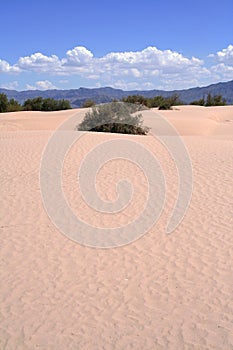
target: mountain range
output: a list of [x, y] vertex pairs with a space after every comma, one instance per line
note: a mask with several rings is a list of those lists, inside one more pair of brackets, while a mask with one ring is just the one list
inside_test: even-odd
[[233, 81], [222, 82], [204, 87], [197, 87], [188, 89], [168, 91], [160, 90], [146, 90], [142, 91], [140, 90], [126, 91], [109, 87], [95, 88], [86, 88], [80, 87], [79, 89], [61, 90], [47, 90], [43, 91], [37, 90], [33, 90], [19, 91], [0, 88], [0, 93], [5, 93], [9, 99], [13, 98], [22, 104], [26, 100], [40, 96], [44, 98], [65, 99], [69, 100], [74, 108], [82, 106], [85, 101], [90, 99], [97, 103], [103, 103], [112, 101], [114, 99], [120, 99], [132, 95], [141, 95], [145, 97], [153, 97], [159, 95], [164, 97], [168, 97], [174, 94], [178, 94], [180, 99], [183, 103], [188, 104], [194, 100], [198, 100], [204, 97], [209, 93], [212, 95], [222, 95], [226, 100], [228, 104], [233, 104]]

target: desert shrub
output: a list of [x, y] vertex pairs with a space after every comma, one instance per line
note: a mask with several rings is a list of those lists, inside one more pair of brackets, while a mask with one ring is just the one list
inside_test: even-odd
[[172, 106], [171, 100], [170, 102], [168, 99], [164, 99], [160, 104], [158, 109], [161, 110], [170, 110]]
[[22, 107], [19, 102], [12, 98], [12, 100], [11, 98], [8, 102], [7, 108], [7, 112], [11, 112], [20, 111], [22, 110]]
[[71, 109], [71, 106], [69, 100], [62, 99], [60, 100], [56, 100], [57, 102], [57, 110], [64, 110]]
[[147, 106], [147, 98], [144, 97], [140, 95], [129, 95], [129, 96], [122, 98], [122, 101], [126, 103], [133, 104], [137, 104]]
[[204, 106], [205, 105], [205, 101], [203, 97], [202, 99], [198, 100], [193, 100], [195, 101], [190, 102], [190, 105], [195, 105]]
[[19, 102], [12, 98], [13, 99], [8, 100], [7, 95], [3, 93], [1, 94], [0, 95], [0, 113], [7, 112], [13, 112], [22, 110], [22, 106], [19, 103]]
[[159, 107], [158, 109], [161, 110], [170, 110], [171, 108], [171, 107], [167, 102], [163, 102]]
[[17, 100], [13, 99], [8, 100], [6, 94], [0, 94], [0, 113], [3, 112], [11, 112], [24, 110], [29, 111], [53, 111], [70, 109], [71, 108], [70, 103], [68, 100], [56, 100], [52, 98], [47, 98], [43, 99], [42, 97], [38, 97], [31, 99], [26, 100], [22, 106]]
[[23, 109], [27, 111], [41, 111], [42, 107], [42, 97], [38, 97], [31, 99], [27, 99], [24, 103], [23, 105]]
[[210, 94], [207, 95], [207, 99], [205, 105], [206, 106], [222, 106], [226, 105], [226, 101], [227, 100], [223, 99], [221, 95], [217, 95], [213, 96]]
[[89, 99], [87, 100], [82, 104], [82, 108], [89, 108], [95, 106], [95, 102], [93, 100]]
[[152, 98], [148, 98], [147, 101], [147, 105], [149, 108], [153, 108], [158, 107], [164, 102], [164, 98], [162, 96], [158, 95], [159, 96], [156, 96]]
[[222, 106], [226, 105], [226, 100], [222, 98], [222, 95], [215, 95], [213, 96], [209, 93], [206, 98], [205, 100], [204, 96], [202, 99], [193, 101], [189, 104], [192, 105], [197, 105], [209, 107], [212, 106]]
[[7, 112], [8, 100], [7, 96], [5, 95], [7, 94], [1, 93], [0, 96], [0, 113], [2, 113]]
[[113, 103], [100, 105], [92, 108], [92, 110], [87, 112], [83, 120], [76, 128], [76, 130], [85, 131], [108, 132], [112, 133], [135, 134], [146, 135], [150, 129], [144, 126], [143, 125], [143, 119], [141, 114], [136, 115], [132, 115], [135, 111], [135, 107], [125, 103], [119, 102], [111, 102]]
[[66, 110], [71, 108], [70, 103], [68, 100], [63, 100], [65, 99], [60, 100], [56, 100], [52, 98], [47, 98], [43, 99], [42, 97], [37, 97], [35, 98], [26, 100], [23, 105], [23, 109], [29, 111], [51, 111]]
[[174, 94], [169, 97], [164, 97], [160, 95], [149, 98], [146, 98], [140, 95], [129, 95], [129, 96], [122, 99], [123, 102], [126, 102], [131, 104], [135, 104], [149, 108], [153, 108], [157, 107], [160, 109], [171, 109], [172, 106], [181, 105], [184, 103], [178, 98], [180, 97], [176, 94]]

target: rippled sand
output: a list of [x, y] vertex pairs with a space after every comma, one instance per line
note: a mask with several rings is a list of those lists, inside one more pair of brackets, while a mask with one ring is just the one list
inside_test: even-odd
[[[100, 142], [118, 138], [135, 139], [153, 152], [161, 164], [167, 181], [167, 196], [163, 213], [152, 229], [141, 238], [128, 245], [112, 249], [97, 249], [85, 247], [74, 242], [59, 232], [50, 220], [42, 204], [39, 177], [41, 156], [52, 132], [58, 125], [77, 112], [77, 123], [83, 118], [84, 110], [56, 112], [24, 112], [0, 114], [1, 182], [1, 213], [0, 217], [1, 243], [1, 285], [0, 348], [8, 350], [20, 349], [67, 350], [131, 349], [136, 350], [166, 349], [227, 350], [233, 349], [233, 202], [232, 198], [233, 130], [233, 106], [211, 108], [185, 106], [161, 113], [178, 129], [189, 152], [193, 167], [193, 195], [187, 213], [179, 227], [170, 235], [163, 233], [176, 198], [178, 180], [175, 166], [167, 151], [150, 136], [125, 136], [90, 133], [71, 149], [64, 162], [63, 186], [70, 205], [74, 212], [90, 224], [103, 227], [122, 225], [138, 215], [146, 198], [146, 182], [140, 170], [131, 163], [124, 160], [113, 161], [102, 169], [97, 184], [97, 189], [104, 200], [116, 200], [115, 182], [127, 175], [130, 179], [134, 188], [134, 198], [126, 210], [114, 215], [102, 214], [95, 211], [84, 202], [77, 186], [77, 169], [86, 153]], [[155, 118], [156, 111], [143, 111], [145, 124], [163, 135], [164, 130], [160, 130], [160, 120]], [[68, 218], [64, 215], [64, 223]]]

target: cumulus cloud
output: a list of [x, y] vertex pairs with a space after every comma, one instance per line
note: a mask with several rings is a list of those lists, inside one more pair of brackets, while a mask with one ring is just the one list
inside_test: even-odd
[[15, 65], [11, 66], [7, 61], [3, 60], [0, 59], [0, 73], [16, 73], [20, 72], [20, 68], [19, 67]]
[[141, 51], [131, 52], [122, 52], [110, 53], [99, 59], [96, 65], [97, 69], [100, 74], [106, 74], [106, 72], [110, 72], [112, 76], [128, 76], [134, 78], [139, 78], [141, 77], [147, 80], [153, 76], [161, 76], [165, 74], [175, 74], [191, 68], [197, 67], [199, 68], [203, 63], [202, 61], [194, 57], [190, 59], [185, 57], [179, 53], [168, 50], [163, 51], [158, 49], [155, 47], [149, 47]]
[[61, 66], [61, 62], [57, 56], [55, 55], [50, 56], [46, 56], [41, 53], [37, 52], [39, 53], [32, 54], [31, 56], [20, 57], [17, 63], [17, 67], [22, 70], [40, 72], [38, 73], [45, 72], [54, 72], [59, 71], [59, 70]]
[[3, 88], [11, 90], [13, 90], [17, 89], [17, 88], [19, 85], [18, 81], [11, 81], [13, 82], [9, 82], [1, 85], [0, 87]]
[[[156, 83], [160, 82], [163, 83], [170, 77], [173, 81], [173, 85], [166, 88], [174, 88], [174, 83], [177, 75], [180, 75], [187, 80], [187, 85], [190, 87], [190, 80], [193, 74], [200, 76], [204, 74], [203, 61], [197, 58], [193, 57], [190, 59], [176, 52], [169, 50], [162, 51], [154, 47], [149, 47], [141, 51], [131, 52], [122, 52], [110, 53], [94, 61], [95, 71], [99, 76], [99, 80], [104, 81], [104, 83], [115, 87], [124, 88], [138, 88], [140, 89], [156, 87]], [[181, 82], [181, 87], [183, 87], [186, 83], [185, 81]], [[91, 64], [91, 71], [93, 68]]]
[[233, 79], [233, 45], [229, 45], [228, 47], [223, 49], [215, 54], [210, 54], [209, 57], [211, 57], [215, 62], [215, 64], [210, 67], [210, 71], [213, 77], [217, 80], [229, 80]]
[[43, 81], [38, 81], [33, 85], [27, 84], [26, 87], [28, 90], [42, 90], [57, 89], [57, 87], [50, 82], [51, 81], [45, 80]]
[[52, 74], [62, 73], [68, 75], [77, 74], [87, 77], [85, 78], [93, 77], [93, 79], [104, 74], [109, 74], [117, 76], [124, 75], [138, 78], [144, 76], [156, 75], [169, 73], [172, 74], [194, 67], [200, 67], [203, 63], [200, 59], [193, 57], [190, 59], [179, 53], [169, 50], [162, 51], [154, 47], [149, 47], [141, 51], [129, 52], [113, 52], [99, 58], [95, 58], [92, 52], [85, 48], [80, 46], [68, 51], [67, 50], [65, 58], [59, 59], [56, 55], [46, 56], [39, 52], [19, 59], [17, 63], [17, 67], [22, 70], [41, 72], [46, 72]]
[[211, 72], [216, 75], [216, 77], [226, 80], [230, 80], [233, 79], [233, 66], [227, 65], [223, 64], [225, 63], [220, 63], [220, 64], [212, 66], [211, 68]]
[[75, 49], [69, 50], [67, 51], [66, 56], [67, 57], [62, 60], [62, 64], [65, 66], [78, 66], [89, 63], [93, 57], [93, 53], [84, 47], [80, 46], [78, 47], [73, 48]]
[[219, 51], [215, 54], [210, 54], [209, 57], [213, 57], [215, 60], [226, 64], [227, 65], [233, 65], [233, 45], [229, 45], [228, 47], [220, 51]]
[[[15, 72], [32, 72], [38, 74], [44, 74], [58, 76], [64, 76], [63, 80], [71, 76], [78, 76], [90, 86], [104, 86], [108, 85], [125, 89], [134, 88], [149, 89], [153, 88], [172, 89], [186, 88], [197, 85], [203, 85], [225, 79], [233, 79], [232, 71], [233, 59], [233, 45], [229, 45], [228, 47], [210, 56], [215, 60], [214, 65], [208, 67], [203, 60], [196, 57], [189, 58], [178, 52], [170, 50], [160, 50], [156, 47], [150, 46], [140, 51], [111, 52], [101, 57], [95, 57], [91, 51], [82, 46], [78, 46], [66, 52], [65, 57], [61, 58], [55, 55], [47, 56], [42, 53], [38, 52], [28, 56], [20, 57], [17, 63], [12, 66], [5, 61], [0, 61], [0, 69], [6, 73]], [[39, 89], [55, 88], [54, 85], [46, 80], [46, 84], [38, 82], [29, 88], [41, 88]]]

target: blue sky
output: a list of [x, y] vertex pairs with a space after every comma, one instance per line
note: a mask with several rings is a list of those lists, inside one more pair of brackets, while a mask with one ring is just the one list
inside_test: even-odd
[[20, 90], [26, 89], [69, 88], [109, 86], [126, 89], [147, 89], [158, 88], [167, 90], [206, 85], [220, 81], [227, 81], [233, 79], [233, 0], [223, 0], [219, 2], [207, 0], [188, 0], [166, 1], [146, 0], [139, 2], [130, 0], [106, 1], [49, 0], [33, 1], [25, 0], [17, 1], [2, 2], [0, 28], [1, 34], [0, 57], [0, 86]]

